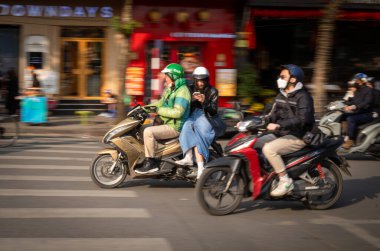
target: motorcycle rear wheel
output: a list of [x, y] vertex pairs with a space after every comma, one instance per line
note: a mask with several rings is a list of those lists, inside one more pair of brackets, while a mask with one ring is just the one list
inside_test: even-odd
[[311, 200], [310, 199], [304, 202], [304, 204], [307, 208], [315, 210], [324, 210], [329, 208], [333, 206], [339, 199], [342, 193], [343, 189], [343, 179], [338, 167], [334, 164], [328, 161], [327, 161], [323, 163], [322, 168], [326, 176], [326, 179], [328, 179], [330, 183], [334, 183], [335, 185], [331, 194], [327, 195], [319, 196], [313, 196]]
[[234, 211], [240, 204], [243, 197], [244, 191], [244, 181], [239, 175], [235, 175], [231, 185], [227, 192], [223, 193], [227, 185], [228, 181], [232, 174], [231, 168], [227, 167], [218, 167], [204, 170], [203, 174], [196, 184], [196, 194], [198, 202], [204, 210], [208, 213], [212, 215], [225, 215], [230, 213]]
[[127, 169], [126, 165], [119, 160], [114, 169], [114, 173], [109, 173], [110, 168], [114, 162], [114, 161], [110, 154], [102, 154], [104, 155], [99, 155], [94, 159], [90, 168], [90, 174], [92, 179], [95, 184], [102, 188], [108, 189], [117, 187], [124, 182], [127, 175]]

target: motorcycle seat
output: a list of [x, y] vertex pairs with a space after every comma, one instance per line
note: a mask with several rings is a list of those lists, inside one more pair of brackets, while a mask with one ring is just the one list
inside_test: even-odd
[[343, 137], [339, 137], [334, 139], [333, 138], [329, 138], [325, 140], [323, 144], [322, 144], [317, 147], [311, 147], [307, 146], [298, 151], [288, 154], [282, 156], [284, 160], [289, 160], [289, 159], [302, 156], [319, 149], [334, 148], [338, 148], [343, 142]]
[[316, 150], [316, 148], [306, 147], [300, 150], [289, 154], [283, 155], [282, 156], [283, 159], [285, 160], [297, 157], [308, 154], [309, 153]]
[[167, 145], [178, 142], [179, 140], [179, 139], [177, 136], [176, 138], [162, 139], [157, 140], [158, 143], [163, 145]]
[[375, 124], [380, 123], [380, 118], [378, 118], [376, 119], [371, 122], [364, 124], [363, 124], [359, 126], [358, 125], [358, 130], [360, 131], [371, 125]]

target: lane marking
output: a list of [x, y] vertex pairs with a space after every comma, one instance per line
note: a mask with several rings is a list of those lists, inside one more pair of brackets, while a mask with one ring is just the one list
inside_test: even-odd
[[4, 149], [0, 149], [0, 152], [7, 152], [7, 154], [18, 153], [32, 152], [35, 153], [65, 153], [84, 154], [88, 154], [95, 155], [96, 153], [96, 151], [92, 151], [74, 150], [67, 150], [53, 149], [55, 150], [47, 149], [28, 149], [20, 151], [18, 150], [11, 150], [5, 151]]
[[0, 151], [5, 151], [23, 149], [37, 149], [35, 150], [50, 148], [55, 148], [53, 149], [60, 148], [65, 148], [76, 149], [74, 148], [83, 149], [98, 149], [100, 150], [104, 148], [100, 145], [89, 145], [67, 144], [63, 145], [51, 144], [36, 144], [32, 145], [16, 145], [12, 147], [8, 148], [1, 148]]
[[172, 251], [173, 249], [168, 241], [163, 238], [0, 238], [1, 251], [18, 251], [22, 250], [35, 251], [47, 250], [54, 251], [81, 250], [102, 251], [106, 250], [119, 251], [131, 250], [136, 251], [144, 251], [148, 250], [163, 251]]
[[89, 170], [89, 166], [78, 166], [64, 165], [66, 166], [60, 165], [34, 165], [10, 164], [0, 164], [0, 169], [34, 169], [53, 170]]
[[93, 159], [91, 158], [70, 157], [59, 157], [51, 156], [53, 157], [39, 156], [33, 156], [21, 155], [17, 156], [11, 155], [13, 156], [5, 155], [0, 155], [0, 159], [3, 160], [62, 160], [81, 161], [90, 161]]
[[121, 198], [126, 198], [137, 197], [137, 193], [133, 191], [119, 190], [64, 190], [29, 189], [0, 189], [0, 196], [39, 196], [43, 197], [47, 196], [54, 197], [100, 197]]
[[36, 137], [26, 138], [20, 137], [22, 138], [17, 139], [17, 142], [34, 142], [39, 141], [37, 142], [45, 141], [50, 143], [51, 141], [56, 142], [68, 142], [82, 144], [95, 144], [102, 143], [98, 140], [83, 140], [76, 138], [63, 138], [62, 136], [60, 137]]
[[0, 208], [0, 218], [14, 218], [18, 219], [39, 218], [150, 218], [151, 216], [147, 210], [142, 208]]
[[86, 177], [68, 176], [36, 176], [30, 175], [26, 176], [18, 175], [0, 175], [0, 180], [4, 180], [21, 181], [83, 181], [87, 182], [92, 181], [90, 177]]
[[380, 224], [380, 220], [351, 220], [338, 217], [331, 216], [327, 216], [323, 215], [322, 218], [317, 219], [313, 219], [310, 221], [314, 224], [326, 225], [326, 224], [339, 226], [340, 227], [345, 230], [349, 232], [358, 238], [370, 244], [379, 249], [380, 249], [380, 238], [376, 237], [372, 235], [364, 229], [356, 225], [363, 224]]

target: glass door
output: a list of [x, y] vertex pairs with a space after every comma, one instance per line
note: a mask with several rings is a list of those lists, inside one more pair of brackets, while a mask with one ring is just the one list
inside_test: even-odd
[[61, 59], [62, 65], [60, 94], [63, 96], [82, 97], [99, 97], [101, 88], [103, 72], [103, 49], [104, 41], [101, 39], [63, 39], [62, 44], [62, 54]]

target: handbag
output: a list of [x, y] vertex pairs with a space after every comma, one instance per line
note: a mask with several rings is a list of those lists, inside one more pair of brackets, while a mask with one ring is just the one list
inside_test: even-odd
[[220, 118], [219, 114], [216, 114], [212, 116], [207, 116], [208, 119], [215, 132], [215, 137], [217, 138], [224, 135], [227, 127], [226, 123]]
[[327, 134], [326, 136], [318, 127], [314, 125], [313, 129], [311, 131], [307, 131], [302, 138], [305, 143], [309, 146], [315, 148], [323, 145], [327, 138]]
[[[313, 129], [312, 127], [311, 131], [307, 131], [302, 138], [302, 139], [305, 143], [307, 145], [313, 148], [319, 147], [323, 145], [327, 138], [327, 134], [326, 136], [318, 127], [314, 122]], [[288, 100], [286, 99], [285, 101], [293, 116], [295, 116], [295, 115], [289, 104]]]

